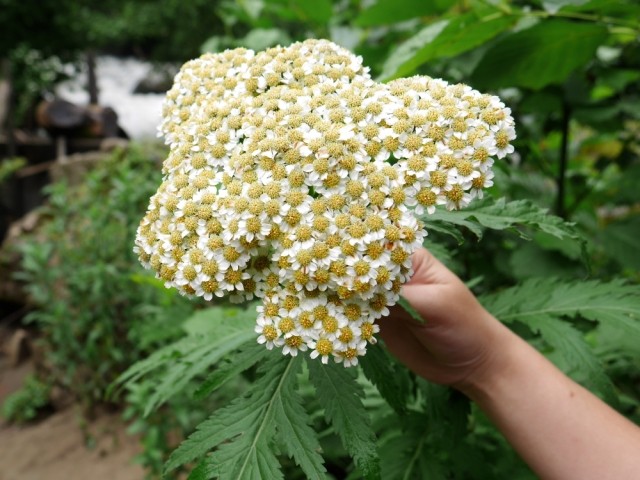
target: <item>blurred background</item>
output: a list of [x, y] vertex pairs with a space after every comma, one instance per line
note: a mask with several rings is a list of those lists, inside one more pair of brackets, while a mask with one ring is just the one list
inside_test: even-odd
[[[114, 479], [158, 478], [166, 456], [214, 406], [234, 397], [248, 379], [238, 380], [208, 399], [195, 401], [188, 388], [146, 418], [142, 413], [154, 386], [143, 382], [107, 396], [109, 387], [127, 367], [186, 334], [185, 321], [205, 306], [167, 289], [139, 266], [132, 250], [135, 229], [160, 181], [165, 148], [156, 135], [164, 95], [182, 63], [205, 52], [218, 52], [239, 46], [259, 50], [309, 38], [327, 38], [360, 55], [379, 81], [422, 73], [498, 94], [513, 111], [518, 136], [515, 153], [497, 165], [492, 196], [527, 201], [573, 223], [583, 242], [564, 242], [536, 230], [521, 236], [496, 231], [486, 232], [480, 244], [473, 231], [432, 231], [427, 245], [463, 278], [475, 279], [476, 293], [492, 292], [538, 278], [625, 280], [637, 285], [640, 279], [640, 4], [634, 0], [107, 0], [0, 0], [0, 373], [0, 479]], [[584, 323], [577, 327], [619, 389], [621, 411], [637, 422], [640, 417], [640, 351], [625, 335]], [[506, 446], [495, 440], [494, 478], [532, 478]], [[342, 453], [328, 453], [336, 479], [341, 477]]]

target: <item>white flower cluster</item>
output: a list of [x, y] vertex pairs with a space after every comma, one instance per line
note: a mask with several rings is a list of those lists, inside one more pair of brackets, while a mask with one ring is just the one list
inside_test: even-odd
[[396, 80], [384, 85], [372, 81], [360, 58], [328, 41], [310, 40], [284, 48], [278, 47], [259, 53], [243, 49], [205, 55], [184, 65], [167, 95], [160, 129], [171, 149], [163, 167], [164, 179], [139, 227], [135, 249], [145, 267], [153, 269], [166, 285], [206, 299], [228, 295], [237, 302], [261, 297], [256, 329], [258, 341], [292, 355], [308, 349], [326, 363], [330, 357], [346, 366], [355, 365], [378, 330], [375, 320], [389, 313], [388, 307], [396, 304], [402, 284], [411, 277], [411, 253], [421, 246], [426, 233], [417, 217], [441, 204], [450, 209], [463, 207], [492, 183], [492, 158], [512, 153], [515, 133], [510, 112], [497, 97], [483, 95], [469, 87], [423, 77]]

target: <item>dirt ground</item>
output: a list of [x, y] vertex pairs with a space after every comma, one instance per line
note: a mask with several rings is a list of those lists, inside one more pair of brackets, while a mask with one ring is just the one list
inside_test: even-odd
[[[0, 480], [143, 480], [144, 472], [141, 467], [132, 463], [132, 457], [140, 451], [137, 439], [126, 434], [126, 426], [117, 413], [102, 414], [82, 428], [83, 422], [77, 408], [70, 406], [35, 423], [23, 426], [9, 425], [0, 417]], [[0, 349], [0, 405], [8, 395], [20, 388], [22, 380], [34, 369], [28, 359], [16, 365]]]

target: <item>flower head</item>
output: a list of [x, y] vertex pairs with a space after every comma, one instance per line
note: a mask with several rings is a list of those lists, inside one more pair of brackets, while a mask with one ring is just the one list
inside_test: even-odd
[[419, 217], [443, 204], [450, 209], [463, 208], [492, 183], [492, 155], [501, 158], [514, 150], [509, 141], [516, 137], [510, 112], [497, 97], [484, 95], [464, 85], [450, 85], [444, 81], [422, 76], [395, 80], [385, 85], [374, 82], [359, 57], [326, 40], [310, 40], [284, 48], [278, 47], [257, 53], [243, 48], [207, 55], [184, 64], [165, 100], [160, 131], [171, 150], [163, 165], [164, 179], [138, 229], [135, 248], [142, 264], [184, 294], [211, 298], [228, 294], [234, 302], [262, 298], [256, 329], [259, 342], [293, 356], [308, 349], [326, 363], [330, 357], [346, 366], [355, 365], [379, 329], [374, 322], [398, 301], [400, 286], [412, 276], [410, 255], [421, 246], [426, 234]]

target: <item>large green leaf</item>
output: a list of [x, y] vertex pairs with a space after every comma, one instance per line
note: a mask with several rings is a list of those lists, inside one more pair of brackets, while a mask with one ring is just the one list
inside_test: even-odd
[[215, 369], [203, 383], [199, 386], [194, 395], [195, 399], [203, 399], [222, 386], [228, 381], [257, 363], [270, 352], [264, 346], [255, 342], [248, 342], [239, 350], [231, 353], [227, 360], [218, 364]]
[[447, 223], [462, 226], [472, 231], [478, 238], [482, 237], [484, 227], [497, 230], [514, 229], [522, 238], [529, 239], [523, 227], [533, 228], [547, 233], [557, 238], [568, 241], [581, 242], [582, 238], [572, 223], [565, 222], [562, 218], [549, 214], [547, 209], [542, 208], [527, 200], [519, 200], [508, 202], [503, 198], [494, 201], [490, 199], [480, 202], [476, 202], [464, 210], [456, 211], [436, 210], [435, 214], [425, 215], [421, 218], [425, 223], [428, 231], [432, 222], [439, 226]]
[[542, 21], [530, 28], [505, 36], [487, 51], [472, 74], [472, 83], [476, 88], [495, 89], [505, 87], [524, 87], [539, 89], [550, 84], [558, 84], [564, 82], [571, 73], [588, 62], [594, 57], [596, 50], [607, 39], [607, 28], [599, 24], [574, 22], [566, 20], [553, 19]]
[[409, 383], [406, 376], [406, 368], [401, 372], [396, 368], [397, 364], [392, 360], [387, 352], [381, 348], [379, 344], [368, 346], [366, 355], [361, 358], [360, 363], [364, 374], [376, 387], [382, 396], [397, 413], [404, 414], [406, 411], [407, 398], [409, 397]]
[[402, 21], [435, 14], [449, 7], [455, 1], [451, 0], [428, 1], [420, 0], [378, 0], [360, 13], [354, 22], [356, 26], [364, 27], [386, 25]]
[[446, 20], [440, 20], [427, 26], [402, 44], [390, 55], [384, 65], [379, 80], [387, 80], [412, 74], [418, 67], [436, 58], [451, 57], [461, 54], [482, 44], [509, 28], [515, 22], [515, 18], [501, 15], [491, 17], [487, 19], [478, 18], [473, 12]]
[[286, 357], [275, 353], [259, 369], [259, 377], [247, 394], [214, 413], [211, 417], [197, 427], [196, 431], [173, 452], [165, 467], [165, 473], [169, 473], [178, 467], [199, 458], [210, 452], [193, 472], [190, 478], [206, 479], [213, 478], [238, 480], [243, 479], [276, 479], [283, 478], [273, 441], [277, 432], [286, 450], [302, 468], [309, 479], [325, 479], [325, 471], [319, 451], [319, 446], [316, 434], [308, 425], [308, 415], [302, 407], [300, 398], [295, 391], [297, 383], [296, 376], [301, 367], [301, 357]]
[[555, 349], [561, 360], [561, 366], [576, 377], [602, 393], [610, 400], [615, 398], [611, 386], [600, 365], [584, 342], [580, 333], [568, 324], [562, 324], [564, 319], [584, 318], [596, 322], [612, 324], [640, 344], [640, 298], [636, 286], [617, 281], [606, 283], [595, 281], [567, 282], [554, 279], [533, 279], [495, 294], [483, 296], [480, 300], [497, 318], [505, 322], [519, 322], [529, 326], [533, 330], [539, 333], [546, 342]]
[[345, 369], [342, 365], [333, 363], [325, 365], [315, 360], [309, 360], [307, 364], [309, 369], [309, 377], [316, 389], [316, 396], [324, 408], [325, 417], [330, 421], [345, 447], [354, 460], [357, 467], [367, 479], [380, 479], [380, 467], [376, 444], [376, 440], [368, 414], [363, 405], [361, 399], [363, 392], [362, 387], [357, 383], [352, 371]]
[[144, 376], [151, 376], [157, 380], [156, 386], [145, 407], [145, 416], [176, 393], [183, 391], [187, 383], [237, 348], [255, 338], [253, 328], [256, 313], [252, 307], [246, 310], [237, 308], [214, 307], [197, 313], [185, 322], [185, 328], [190, 335], [158, 350], [149, 357], [133, 365], [118, 378], [118, 384], [134, 383]]

